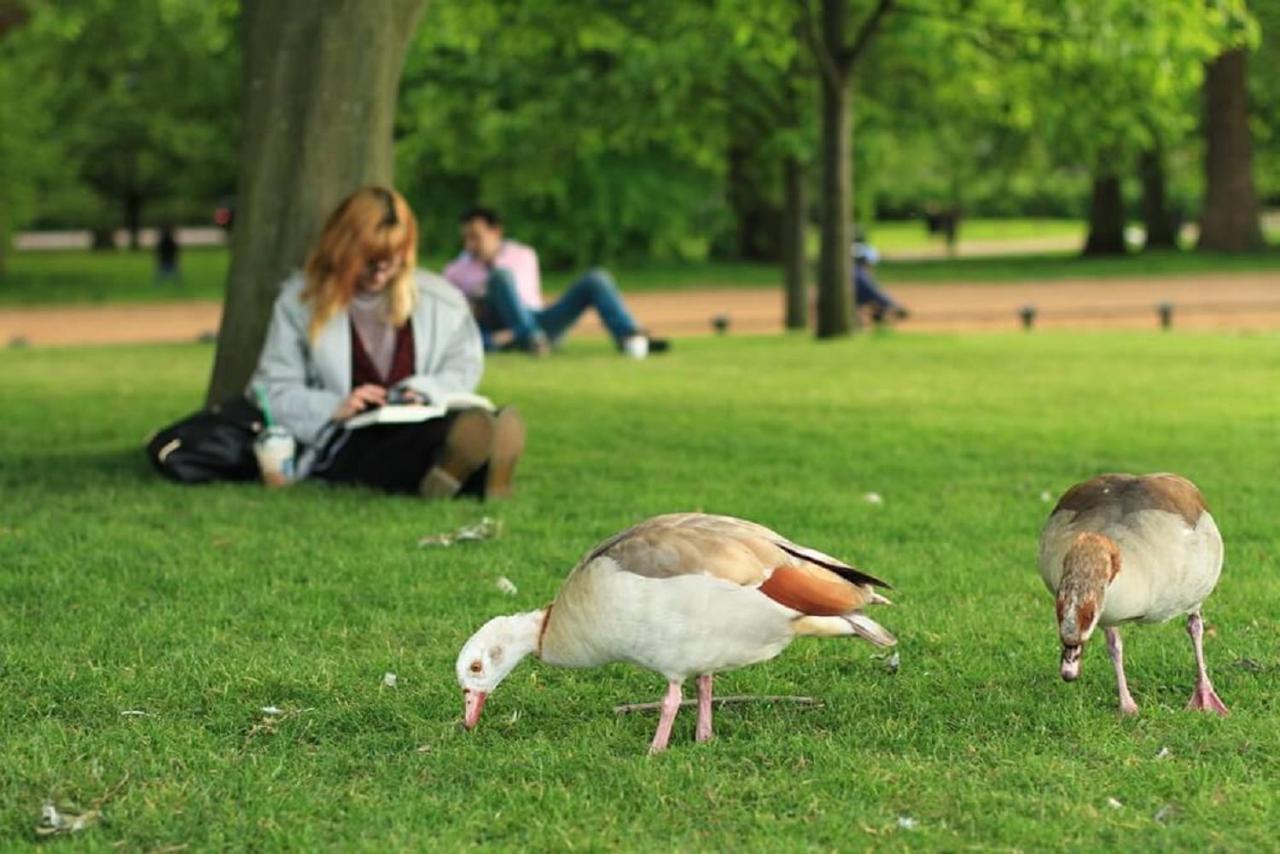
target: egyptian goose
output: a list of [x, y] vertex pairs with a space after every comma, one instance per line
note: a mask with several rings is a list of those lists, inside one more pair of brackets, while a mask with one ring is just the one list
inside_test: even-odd
[[1128, 689], [1123, 663], [1123, 647], [1117, 626], [1126, 622], [1157, 623], [1185, 614], [1197, 664], [1197, 680], [1188, 708], [1228, 714], [1228, 710], [1214, 691], [1204, 664], [1201, 606], [1218, 581], [1224, 556], [1221, 535], [1196, 486], [1175, 474], [1132, 475], [1107, 473], [1071, 487], [1058, 502], [1040, 534], [1039, 568], [1046, 586], [1054, 594], [1062, 648], [1061, 677], [1068, 682], [1078, 678], [1083, 647], [1097, 625], [1103, 626], [1116, 675], [1121, 713], [1134, 714], [1139, 710]]
[[656, 516], [610, 538], [592, 549], [571, 572], [552, 603], [544, 609], [491, 619], [465, 643], [457, 660], [457, 676], [464, 693], [464, 725], [474, 729], [487, 696], [530, 653], [553, 665], [584, 668], [621, 660], [658, 672], [669, 681], [650, 752], [665, 750], [681, 700], [684, 680], [696, 675], [698, 688], [697, 741], [711, 738], [712, 674], [774, 658], [797, 636], [860, 636], [882, 647], [896, 644], [896, 638], [860, 610], [869, 603], [889, 603], [871, 587], [889, 585], [828, 555], [796, 544], [758, 524], [726, 516], [687, 513]]

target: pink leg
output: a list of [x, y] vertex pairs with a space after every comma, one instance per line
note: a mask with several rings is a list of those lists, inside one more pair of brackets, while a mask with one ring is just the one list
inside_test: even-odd
[[667, 693], [662, 700], [659, 723], [649, 750], [650, 754], [661, 752], [667, 748], [675, 718], [680, 706], [682, 698], [682, 691], [680, 682], [669, 682]]
[[709, 740], [712, 736], [712, 692], [713, 674], [704, 674], [699, 676], [697, 681], [698, 695], [698, 713], [696, 733], [696, 741], [701, 742]]
[[1197, 678], [1195, 688], [1187, 708], [1193, 710], [1213, 711], [1223, 716], [1229, 715], [1229, 710], [1216, 694], [1208, 677], [1203, 650], [1203, 621], [1199, 613], [1194, 613], [1188, 616], [1187, 630], [1192, 640], [1197, 666]]
[[1123, 646], [1120, 634], [1117, 629], [1108, 626], [1105, 631], [1109, 653], [1116, 675], [1120, 707], [1120, 712], [1127, 715], [1137, 714], [1138, 708], [1128, 689], [1123, 660]]

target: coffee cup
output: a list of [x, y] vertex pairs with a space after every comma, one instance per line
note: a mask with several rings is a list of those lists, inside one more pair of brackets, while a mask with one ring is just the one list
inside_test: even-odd
[[283, 427], [271, 426], [262, 431], [254, 443], [254, 451], [264, 483], [270, 487], [287, 486], [293, 482], [295, 475], [295, 463], [296, 443], [293, 436]]

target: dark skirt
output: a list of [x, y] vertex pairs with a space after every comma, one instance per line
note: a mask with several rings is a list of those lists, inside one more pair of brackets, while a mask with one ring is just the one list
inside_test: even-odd
[[[443, 417], [415, 423], [375, 425], [359, 429], [337, 431], [321, 451], [310, 475], [333, 483], [356, 484], [396, 493], [417, 495], [423, 477], [436, 463], [444, 444], [447, 433], [458, 413], [451, 413]], [[482, 496], [488, 469], [487, 463], [471, 475], [462, 485], [459, 494]]]

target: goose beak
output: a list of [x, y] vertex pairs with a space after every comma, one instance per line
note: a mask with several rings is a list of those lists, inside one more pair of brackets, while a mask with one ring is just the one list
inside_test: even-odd
[[485, 692], [464, 689], [464, 727], [469, 730], [474, 729], [478, 723], [487, 696]]
[[1064, 645], [1062, 650], [1061, 665], [1061, 676], [1064, 681], [1071, 682], [1079, 677], [1082, 655], [1082, 645]]

